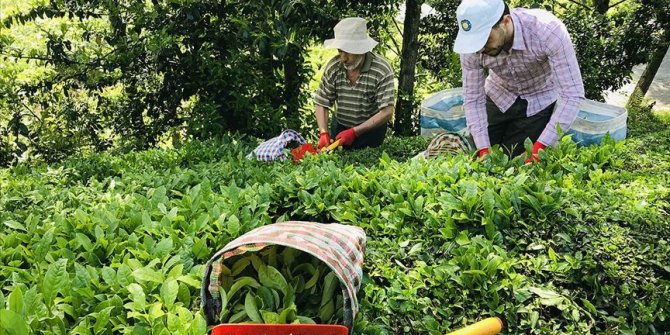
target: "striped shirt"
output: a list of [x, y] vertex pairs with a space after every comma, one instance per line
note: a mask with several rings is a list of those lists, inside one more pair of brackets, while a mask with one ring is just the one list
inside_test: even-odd
[[394, 72], [388, 61], [373, 52], [368, 52], [366, 56], [361, 73], [355, 84], [351, 84], [347, 76], [347, 72], [338, 56], [333, 57], [327, 64], [319, 86], [314, 95], [314, 99], [317, 104], [327, 108], [337, 105], [336, 113], [337, 123], [347, 127], [354, 127], [364, 122], [377, 113], [383, 108], [394, 104]]
[[[518, 96], [528, 101], [527, 116], [533, 116], [560, 98], [550, 119], [538, 140], [545, 145], [553, 145], [558, 141], [557, 124], [564, 133], [569, 130], [577, 116], [580, 105], [584, 98], [584, 90], [581, 74], [572, 43], [564, 24], [552, 14], [544, 10], [515, 8], [510, 11], [514, 27], [514, 38], [512, 47], [508, 54], [504, 50], [495, 58], [482, 53], [462, 54], [461, 60], [464, 94], [464, 107], [468, 126], [478, 149], [490, 147], [486, 106], [487, 94], [502, 112], [508, 110]], [[489, 76], [485, 77], [484, 68], [488, 68]]]

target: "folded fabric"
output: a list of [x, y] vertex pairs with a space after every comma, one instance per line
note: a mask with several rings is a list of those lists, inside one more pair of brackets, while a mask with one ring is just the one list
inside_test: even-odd
[[278, 136], [270, 139], [262, 143], [245, 157], [250, 160], [256, 159], [260, 161], [266, 161], [285, 160], [287, 156], [284, 151], [290, 142], [297, 142], [299, 146], [308, 142], [297, 132], [291, 129], [284, 131]]

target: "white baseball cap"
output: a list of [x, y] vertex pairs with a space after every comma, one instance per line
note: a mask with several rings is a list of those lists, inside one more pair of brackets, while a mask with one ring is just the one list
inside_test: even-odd
[[324, 41], [324, 48], [336, 48], [351, 54], [364, 54], [372, 50], [378, 43], [368, 35], [367, 28], [367, 23], [365, 19], [357, 17], [349, 17], [341, 20], [334, 28], [334, 39], [329, 39]]
[[493, 26], [499, 21], [504, 11], [505, 7], [503, 0], [463, 0], [457, 9], [456, 14], [459, 27], [459, 31], [454, 44], [454, 51], [461, 54], [474, 53], [483, 48], [487, 41]]

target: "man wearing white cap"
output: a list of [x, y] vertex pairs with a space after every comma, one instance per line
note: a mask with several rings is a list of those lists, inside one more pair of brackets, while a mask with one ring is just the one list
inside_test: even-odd
[[[554, 144], [558, 141], [557, 125], [564, 132], [568, 131], [575, 119], [584, 96], [584, 89], [580, 71], [573, 45], [564, 24], [552, 14], [540, 9], [509, 8], [502, 0], [463, 0], [456, 11], [459, 28], [453, 51], [460, 53], [464, 94], [464, 108], [469, 129], [473, 136], [480, 157], [488, 154], [492, 145], [501, 145], [513, 156], [523, 153], [523, 143], [527, 137], [535, 144], [526, 162], [538, 161], [538, 151]], [[488, 78], [484, 72], [488, 69]]]
[[[316, 105], [315, 110], [320, 136], [318, 149], [332, 143], [331, 136], [340, 141], [340, 145], [352, 148], [375, 147], [383, 143], [389, 121], [394, 111], [394, 72], [388, 61], [371, 51], [378, 43], [368, 35], [365, 19], [353, 17], [341, 20], [334, 28], [334, 39], [325, 40], [325, 48], [337, 48], [340, 53], [327, 63], [319, 87], [314, 95]], [[329, 111], [335, 104], [337, 109], [329, 130]]]

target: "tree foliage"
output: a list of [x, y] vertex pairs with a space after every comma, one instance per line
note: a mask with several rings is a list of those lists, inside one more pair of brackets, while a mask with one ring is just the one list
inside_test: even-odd
[[[368, 18], [370, 33], [382, 43], [381, 51], [390, 43], [399, 44], [392, 36], [400, 2], [393, 0], [280, 0], [222, 1], [158, 0], [146, 1], [51, 0], [32, 6], [24, 4], [1, 16], [0, 47], [0, 166], [34, 157], [48, 161], [56, 161], [75, 153], [107, 150], [111, 148], [142, 149], [153, 147], [169, 138], [206, 139], [231, 131], [267, 138], [287, 127], [307, 131], [313, 127], [309, 83], [319, 72], [309, 63], [310, 47], [332, 36], [332, 28], [341, 17], [356, 15]], [[603, 90], [617, 89], [627, 82], [633, 65], [645, 62], [648, 55], [662, 44], [662, 32], [668, 29], [668, 2], [663, 0], [627, 0], [623, 2], [568, 0], [516, 0], [511, 6], [542, 7], [555, 13], [566, 23], [573, 39], [581, 66], [588, 98], [600, 100]], [[416, 132], [416, 103], [424, 93], [446, 86], [459, 86], [461, 79], [459, 57], [451, 50], [456, 33], [455, 10], [459, 2], [452, 0], [427, 1], [435, 11], [422, 19], [419, 26], [419, 58], [414, 83], [403, 82], [404, 91], [412, 93], [402, 99], [408, 103], [398, 122], [413, 129], [395, 129], [404, 134]]]
[[[7, 109], [16, 111], [3, 129], [3, 164], [30, 149], [47, 160], [57, 160], [83, 147], [98, 151], [105, 149], [116, 143], [123, 147], [143, 149], [155, 146], [161, 137], [171, 133], [201, 138], [217, 136], [226, 131], [239, 131], [263, 137], [275, 134], [277, 129], [300, 126], [301, 110], [310, 93], [304, 87], [314, 73], [305, 63], [308, 46], [332, 36], [332, 28], [342, 14], [369, 16], [372, 30], [376, 29], [394, 8], [389, 1], [361, 1], [355, 2], [316, 0], [296, 1], [292, 0], [224, 1], [118, 1], [86, 1], [51, 1], [26, 13], [19, 13], [4, 20], [5, 27], [34, 23], [42, 17], [54, 19], [68, 18], [58, 29], [45, 30], [44, 50], [36, 56], [11, 47], [12, 40], [2, 42], [4, 61], [25, 60], [51, 67], [53, 71], [34, 82], [21, 84], [7, 82], [2, 89], [13, 90], [3, 101]], [[27, 113], [29, 107], [42, 104], [38, 113]], [[83, 95], [85, 99], [74, 99], [72, 94]]]

